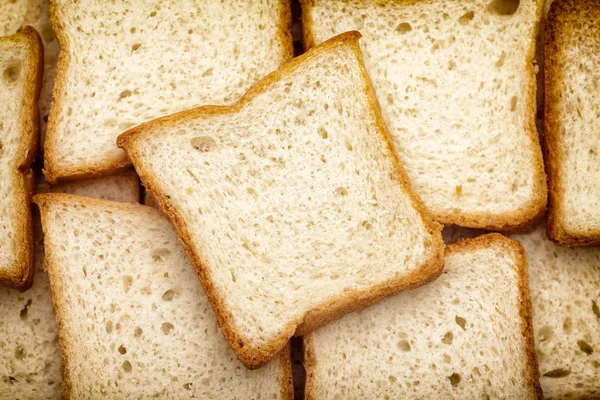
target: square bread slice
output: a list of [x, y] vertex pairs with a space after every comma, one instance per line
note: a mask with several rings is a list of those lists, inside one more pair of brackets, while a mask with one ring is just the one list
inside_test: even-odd
[[358, 42], [360, 34], [351, 31], [333, 39], [294, 60], [259, 82], [233, 107], [201, 107], [141, 125], [119, 137], [119, 145], [128, 152], [144, 184], [154, 195], [161, 209], [174, 223], [212, 303], [226, 337], [242, 362], [250, 368], [258, 367], [273, 357], [294, 334], [301, 335], [350, 311], [362, 308], [405, 289], [426, 283], [442, 273], [443, 245], [439, 225], [430, 221], [420, 201], [410, 187], [389, 140], [389, 134], [379, 112], [376, 97], [363, 64]]
[[437, 280], [423, 287], [402, 293], [362, 312], [351, 314], [304, 337], [307, 399], [542, 399], [531, 324], [531, 307], [527, 282], [527, 261], [522, 247], [516, 242], [498, 234], [488, 234], [447, 246], [444, 272]]
[[31, 167], [37, 148], [39, 129], [39, 115], [37, 103], [40, 93], [43, 69], [43, 50], [41, 41], [34, 28], [26, 27], [20, 32], [10, 36], [0, 37], [0, 130], [0, 211], [3, 219], [0, 225], [0, 285], [7, 285], [24, 291], [31, 286], [34, 272], [32, 220], [30, 203], [34, 182]]
[[534, 233], [527, 235], [514, 235], [514, 239], [519, 241], [525, 249], [529, 260], [529, 284], [533, 309], [533, 324], [535, 335], [537, 357], [541, 376], [540, 380], [546, 398], [551, 400], [566, 399], [600, 399], [600, 248], [584, 248], [570, 249], [556, 246], [544, 236], [544, 226], [540, 226]]
[[358, 29], [365, 38], [361, 43], [366, 65], [381, 103], [384, 118], [390, 129], [395, 146], [412, 184], [434, 219], [445, 224], [492, 230], [531, 230], [544, 215], [547, 198], [547, 188], [542, 156], [535, 124], [536, 110], [534, 58], [536, 37], [542, 6], [542, 0], [374, 1], [301, 0], [305, 47], [310, 48], [341, 32]]
[[[35, 240], [35, 279], [31, 289], [23, 293], [6, 288], [0, 288], [0, 400], [49, 400], [61, 398], [60, 356], [58, 342], [58, 335], [47, 273], [43, 268], [44, 260], [43, 238], [39, 218], [34, 216]], [[136, 174], [132, 170], [117, 175], [59, 185], [51, 187], [46, 184], [38, 185], [37, 192], [65, 192], [125, 202], [139, 202], [139, 182]]]
[[149, 207], [107, 201], [62, 194], [44, 194], [33, 197], [40, 208], [45, 241], [46, 263], [59, 330], [64, 398], [85, 399], [92, 393], [98, 398], [117, 399], [157, 398], [166, 399], [200, 398], [237, 399], [292, 399], [291, 369], [289, 348], [284, 348], [277, 358], [260, 370], [250, 371], [239, 362], [223, 337], [205, 294], [170, 223], [157, 211]]
[[557, 244], [569, 246], [600, 244], [600, 99], [597, 94], [600, 86], [600, 0], [558, 0], [553, 2], [548, 15], [545, 38], [545, 99], [544, 122], [547, 167], [549, 176], [550, 196], [547, 236]]
[[129, 158], [114, 144], [117, 136], [129, 128], [152, 119], [201, 105], [227, 105], [235, 103], [252, 84], [290, 59], [294, 53], [290, 31], [291, 15], [288, 0], [238, 0], [234, 1], [182, 0], [171, 6], [166, 3], [148, 0], [125, 0], [114, 2], [99, 0], [54, 0], [51, 7], [51, 18], [62, 49], [60, 56], [45, 146], [45, 174], [48, 181], [55, 184], [58, 179], [74, 179], [106, 173], [130, 165]]

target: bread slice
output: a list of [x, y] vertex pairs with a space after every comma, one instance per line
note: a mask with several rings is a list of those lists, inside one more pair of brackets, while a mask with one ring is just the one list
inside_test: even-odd
[[443, 262], [440, 226], [430, 221], [417, 197], [408, 184], [398, 160], [392, 150], [387, 130], [377, 109], [377, 101], [362, 61], [356, 32], [349, 32], [333, 39], [296, 59], [259, 82], [235, 106], [198, 108], [144, 124], [119, 137], [119, 144], [130, 156], [143, 182], [175, 225], [217, 314], [225, 335], [242, 362], [250, 368], [258, 367], [274, 356], [294, 334], [301, 335], [353, 310], [363, 308], [385, 297], [432, 280], [440, 274]]
[[17, 32], [22, 25], [24, 17], [26, 14], [29, 0], [6, 0], [1, 2], [0, 3], [0, 37], [12, 35]]
[[30, 167], [37, 148], [39, 129], [39, 116], [37, 106], [43, 71], [43, 48], [39, 37], [33, 28], [25, 27], [20, 33], [0, 38], [0, 98], [2, 102], [0, 109], [0, 174], [2, 183], [0, 187], [0, 211], [2, 215], [0, 226], [0, 284], [23, 290], [27, 289], [32, 283], [34, 269], [33, 258], [33, 238], [30, 202], [33, 186], [33, 173]]
[[217, 2], [210, 0], [185, 0], [172, 7], [148, 0], [130, 0], [108, 3], [102, 0], [55, 0], [51, 9], [52, 21], [62, 47], [45, 149], [45, 176], [53, 184], [59, 179], [73, 179], [101, 174], [130, 165], [128, 158], [115, 144], [117, 135], [142, 122], [200, 105], [213, 104], [221, 105], [232, 104], [255, 82], [292, 57], [293, 46], [289, 29], [291, 18], [288, 0], [248, 0]]
[[361, 43], [366, 65], [381, 103], [383, 116], [389, 127], [397, 150], [413, 186], [435, 219], [445, 224], [492, 230], [531, 230], [543, 216], [548, 195], [541, 151], [535, 125], [536, 112], [534, 59], [535, 41], [542, 5], [541, 0], [395, 1], [370, 1], [301, 0], [305, 46], [309, 48], [341, 32], [358, 29], [365, 37]]
[[512, 237], [521, 243], [526, 251], [530, 265], [529, 284], [533, 309], [533, 324], [536, 342], [536, 352], [541, 374], [541, 385], [547, 399], [600, 399], [600, 248], [584, 248], [570, 249], [558, 247], [544, 237], [544, 226], [540, 226], [534, 233], [527, 235], [516, 235]]
[[598, 67], [598, 54], [600, 50], [600, 42], [596, 39], [600, 32], [600, 2], [589, 0], [556, 0], [551, 6], [546, 27], [545, 42], [545, 105], [544, 116], [546, 155], [550, 189], [550, 203], [548, 219], [548, 237], [558, 244], [570, 246], [600, 244], [600, 134], [600, 100], [596, 95], [600, 74]]
[[[61, 391], [60, 360], [58, 341], [58, 335], [47, 274], [44, 269], [43, 237], [38, 217], [34, 217], [35, 234], [35, 279], [31, 289], [23, 293], [6, 288], [0, 288], [0, 363], [0, 399], [40, 400], [60, 399]], [[37, 187], [37, 192], [67, 192], [125, 202], [139, 202], [139, 183], [135, 173], [128, 172], [122, 174], [62, 185], [50, 187], [46, 184]]]
[[91, 393], [111, 399], [157, 398], [170, 399], [197, 398], [292, 399], [292, 391], [289, 349], [285, 348], [275, 360], [258, 371], [249, 371], [240, 364], [220, 333], [214, 314], [171, 225], [160, 213], [152, 208], [61, 194], [35, 195], [34, 200], [40, 207], [45, 240], [46, 262], [57, 318], [63, 375], [63, 397], [68, 398], [86, 398]]
[[459, 242], [446, 248], [444, 273], [435, 281], [421, 288], [403, 293], [367, 310], [352, 314], [304, 337], [306, 380], [306, 399], [352, 398], [421, 399], [541, 399], [538, 368], [535, 358], [529, 294], [527, 284], [527, 261], [522, 247], [516, 242], [497, 234], [490, 234]]

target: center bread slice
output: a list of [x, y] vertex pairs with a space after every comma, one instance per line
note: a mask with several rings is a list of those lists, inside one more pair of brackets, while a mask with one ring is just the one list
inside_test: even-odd
[[362, 61], [357, 32], [348, 32], [330, 40], [296, 59], [262, 80], [233, 107], [201, 107], [143, 124], [122, 135], [117, 142], [129, 154], [144, 184], [156, 197], [161, 209], [174, 223], [216, 312], [224, 334], [242, 362], [250, 368], [258, 367], [273, 357], [294, 334], [304, 334], [348, 312], [360, 309], [402, 290], [434, 280], [442, 272], [443, 246], [439, 226], [426, 215], [422, 204], [412, 190], [392, 148], [388, 132], [379, 112], [376, 98]]

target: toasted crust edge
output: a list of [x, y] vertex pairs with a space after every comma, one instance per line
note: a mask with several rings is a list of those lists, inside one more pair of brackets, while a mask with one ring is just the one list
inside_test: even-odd
[[[303, 334], [340, 317], [345, 313], [361, 309], [403, 290], [424, 284], [436, 278], [441, 274], [443, 266], [443, 250], [444, 246], [441, 236], [441, 226], [430, 219], [423, 204], [412, 189], [396, 154], [391, 147], [391, 139], [386, 126], [379, 112], [379, 105], [363, 63], [358, 41], [361, 35], [357, 32], [348, 32], [331, 39], [315, 49], [296, 58], [278, 70], [268, 75], [253, 86], [235, 105], [227, 107], [200, 107], [151, 121], [136, 127], [119, 136], [118, 145], [126, 150], [134, 163], [145, 187], [153, 193], [161, 209], [173, 223], [212, 305], [223, 333], [242, 363], [250, 369], [255, 369], [265, 364], [277, 354], [294, 334]], [[155, 126], [160, 127], [175, 121], [195, 118], [203, 115], [237, 113], [243, 106], [265, 90], [283, 74], [294, 68], [304, 60], [313, 57], [338, 45], [348, 45], [357, 55], [364, 81], [365, 91], [371, 102], [369, 109], [378, 125], [378, 133], [388, 148], [386, 156], [390, 158], [397, 175], [398, 181], [420, 215], [428, 234], [432, 236], [431, 252], [421, 265], [406, 276], [389, 280], [367, 290], [348, 292], [343, 295], [328, 299], [322, 304], [315, 307], [303, 317], [301, 321], [290, 321], [267, 346], [253, 347], [244, 342], [239, 332], [235, 329], [231, 312], [226, 308], [220, 293], [215, 289], [206, 261], [195, 251], [193, 242], [183, 219], [171, 204], [168, 197], [151, 175], [139, 162], [139, 156], [134, 142], [144, 135], [152, 134]]]
[[[528, 282], [528, 271], [526, 253], [521, 244], [498, 233], [491, 233], [472, 238], [463, 240], [447, 246], [445, 252], [445, 256], [498, 246], [509, 250], [513, 255], [516, 261], [517, 283], [519, 291], [518, 295], [519, 311], [521, 319], [521, 328], [522, 342], [526, 355], [524, 371], [529, 385], [531, 399], [544, 399], [539, 379], [540, 375], [536, 358], [532, 320], [532, 310]], [[312, 400], [317, 398], [315, 391], [315, 369], [318, 361], [314, 351], [314, 347], [311, 334], [303, 337], [304, 347], [304, 365], [306, 373], [305, 400]]]
[[[557, 19], [563, 15], [577, 9], [584, 8], [593, 9], [598, 6], [598, 2], [582, 0], [575, 1], [565, 0], [555, 0], [550, 7], [545, 28], [544, 57], [544, 84], [545, 88], [544, 101], [544, 139], [545, 157], [549, 180], [549, 208], [547, 228], [547, 237], [557, 245], [570, 247], [581, 246], [600, 245], [600, 230], [588, 233], [582, 232], [569, 232], [565, 226], [565, 215], [561, 212], [563, 201], [564, 188], [562, 182], [562, 170], [561, 161], [564, 157], [560, 144], [560, 126], [559, 105], [561, 101], [560, 84], [563, 78], [561, 70], [557, 65], [563, 57], [560, 41], [557, 37], [559, 28]], [[568, 22], [563, 20], [563, 24]]]
[[[529, 43], [529, 48], [527, 52], [527, 72], [528, 78], [523, 89], [526, 105], [526, 114], [530, 118], [524, 118], [524, 130], [530, 142], [531, 157], [534, 165], [533, 194], [530, 200], [512, 213], [500, 214], [490, 214], [466, 212], [452, 213], [442, 210], [428, 209], [435, 221], [445, 225], [456, 225], [464, 227], [515, 233], [529, 233], [539, 224], [546, 212], [548, 190], [542, 153], [535, 120], [537, 113], [536, 87], [537, 83], [534, 67], [536, 44], [536, 40], [543, 10], [543, 1], [536, 0], [536, 22], [535, 27], [528, 37]], [[312, 27], [313, 23], [311, 12], [315, 0], [300, 0], [302, 11], [303, 41], [305, 50], [308, 50], [316, 45]]]
[[[50, 184], [55, 184], [60, 181], [77, 180], [112, 174], [125, 169], [132, 165], [131, 161], [125, 152], [119, 156], [100, 162], [94, 162], [78, 165], [64, 165], [59, 160], [57, 154], [58, 143], [57, 132], [57, 125], [55, 115], [62, 106], [64, 99], [59, 95], [66, 83], [71, 59], [69, 41], [58, 14], [56, 0], [50, 0], [50, 19], [61, 48], [56, 68], [55, 82], [52, 95], [53, 102], [49, 115], [44, 145], [44, 152], [45, 156], [43, 173]], [[290, 5], [292, 0], [279, 0], [280, 10], [280, 18], [278, 22], [279, 30], [276, 36], [282, 44], [281, 65], [293, 58], [293, 42], [291, 34], [292, 15]]]
[[24, 97], [19, 118], [21, 122], [21, 141], [12, 161], [13, 173], [17, 194], [20, 198], [15, 212], [17, 221], [16, 225], [15, 240], [16, 246], [15, 265], [5, 265], [0, 268], [0, 284], [12, 287], [22, 291], [29, 289], [33, 283], [34, 269], [34, 248], [31, 200], [34, 188], [34, 174], [31, 168], [37, 149], [39, 138], [39, 116], [38, 101], [42, 85], [43, 67], [43, 47], [41, 39], [33, 27], [26, 26], [19, 32], [10, 36], [0, 38], [0, 42], [25, 43], [28, 49], [27, 58], [23, 64], [27, 67], [25, 82]]

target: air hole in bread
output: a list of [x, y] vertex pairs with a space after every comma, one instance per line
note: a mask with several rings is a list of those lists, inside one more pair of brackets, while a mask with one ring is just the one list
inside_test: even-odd
[[514, 111], [516, 110], [518, 101], [518, 97], [517, 96], [513, 96], [511, 100], [511, 111], [515, 112]]
[[493, 0], [488, 6], [487, 8], [489, 12], [495, 15], [502, 16], [511, 16], [516, 13], [520, 5], [520, 0]]
[[403, 351], [406, 352], [410, 351], [411, 349], [411, 347], [408, 341], [406, 340], [402, 340], [398, 342], [398, 348]]
[[464, 330], [466, 330], [465, 325], [466, 327], [466, 320], [464, 318], [457, 316], [455, 316], [455, 322]]
[[577, 343], [578, 346], [581, 351], [589, 355], [591, 355], [594, 351], [593, 349], [586, 341], [582, 340], [578, 340]]
[[107, 321], [106, 324], [106, 331], [108, 334], [112, 333], [113, 329], [113, 322], [111, 321]]
[[12, 65], [4, 70], [3, 77], [4, 81], [9, 84], [11, 84], [17, 81], [19, 77], [20, 73], [20, 67], [17, 65]]
[[132, 27], [130, 30], [130, 31], [133, 35], [136, 31], [138, 29], [136, 27]]
[[502, 52], [498, 60], [495, 65], [499, 68], [503, 67], [506, 58], [506, 54], [507, 55], [505, 51], [502, 51]]
[[572, 321], [570, 317], [568, 317], [564, 319], [563, 324], [563, 329], [565, 333], [570, 334], [572, 331]]
[[543, 326], [539, 331], [539, 340], [542, 341], [546, 341], [551, 339], [554, 335], [554, 331], [552, 327], [548, 326]]
[[163, 301], [171, 301], [174, 299], [175, 295], [175, 291], [171, 289], [170, 289], [165, 292], [164, 293], [162, 297]]
[[395, 29], [396, 32], [403, 34], [407, 33], [411, 31], [412, 31], [412, 27], [410, 23], [404, 22], [399, 24], [398, 24], [396, 28]]
[[121, 92], [119, 96], [119, 100], [121, 100], [131, 96], [132, 94], [133, 93], [129, 90], [125, 90]]
[[207, 70], [203, 72], [202, 77], [206, 77], [214, 75], [213, 74], [214, 69], [212, 68], [211, 68], [207, 69]]
[[449, 69], [451, 71], [455, 69], [456, 68], [456, 64], [453, 60], [449, 60], [448, 70]]
[[170, 254], [170, 250], [169, 250], [165, 248], [157, 248], [152, 250], [151, 255], [152, 258], [154, 262], [164, 262], [166, 259]]
[[128, 275], [124, 276], [123, 277], [123, 284], [124, 292], [127, 293], [130, 289], [133, 282], [133, 277]]
[[15, 354], [14, 352], [15, 357], [17, 360], [21, 360], [25, 358], [25, 352], [23, 347], [19, 345], [15, 349]]
[[324, 139], [326, 139], [328, 138], [328, 134], [327, 130], [323, 127], [319, 127], [318, 130], [319, 135]]
[[143, 332], [142, 328], [138, 327], [135, 327], [134, 330], [134, 337], [136, 338], [140, 338], [142, 336]]
[[141, 44], [140, 43], [136, 43], [132, 45], [132, 51], [137, 51], [141, 46]]
[[352, 143], [348, 140], [346, 140], [345, 145], [346, 143], [346, 147], [349, 151], [353, 151], [353, 147]]
[[21, 311], [20, 312], [20, 319], [24, 321], [26, 321], [28, 316], [28, 307], [32, 304], [32, 300], [30, 299], [28, 299], [25, 305]]
[[461, 375], [457, 373], [453, 373], [449, 378], [450, 382], [452, 386], [456, 386], [460, 383], [461, 379]]
[[158, 12], [154, 11], [150, 13], [150, 17], [154, 17], [158, 14], [156, 13]]
[[571, 371], [566, 369], [560, 368], [559, 368], [547, 372], [543, 374], [543, 376], [551, 378], [560, 378], [565, 377], [571, 374]]
[[217, 145], [216, 141], [212, 137], [206, 136], [199, 136], [191, 139], [190, 142], [193, 147], [201, 152], [208, 152], [213, 150]]
[[470, 11], [468, 12], [459, 18], [458, 22], [462, 25], [467, 25], [474, 17], [474, 12], [472, 11]]
[[600, 319], [600, 309], [596, 302], [597, 301], [592, 300], [592, 310], [596, 317]]
[[336, 196], [344, 196], [348, 195], [348, 192], [346, 188], [342, 187], [339, 187], [335, 189], [334, 192]]
[[450, 331], [446, 333], [445, 334], [442, 339], [442, 343], [447, 344], [452, 344], [453, 340], [453, 333]]
[[127, 352], [127, 351], [124, 345], [120, 345], [118, 348], [118, 352], [121, 354], [126, 354]]
[[124, 361], [122, 364], [122, 366], [123, 370], [127, 372], [131, 372], [132, 370], [132, 364], [128, 361]]
[[150, 287], [146, 286], [141, 289], [142, 294], [147, 295], [153, 294], [152, 293], [152, 289]]
[[182, 386], [187, 390], [191, 390], [192, 386], [192, 383], [187, 383]]
[[388, 378], [391, 383], [395, 383], [397, 382], [397, 378], [395, 376], [391, 375]]
[[592, 360], [592, 365], [596, 368], [600, 368], [600, 362], [596, 361], [597, 360]]
[[161, 329], [164, 334], [167, 335], [174, 329], [174, 325], [168, 322], [166, 322], [161, 325]]

